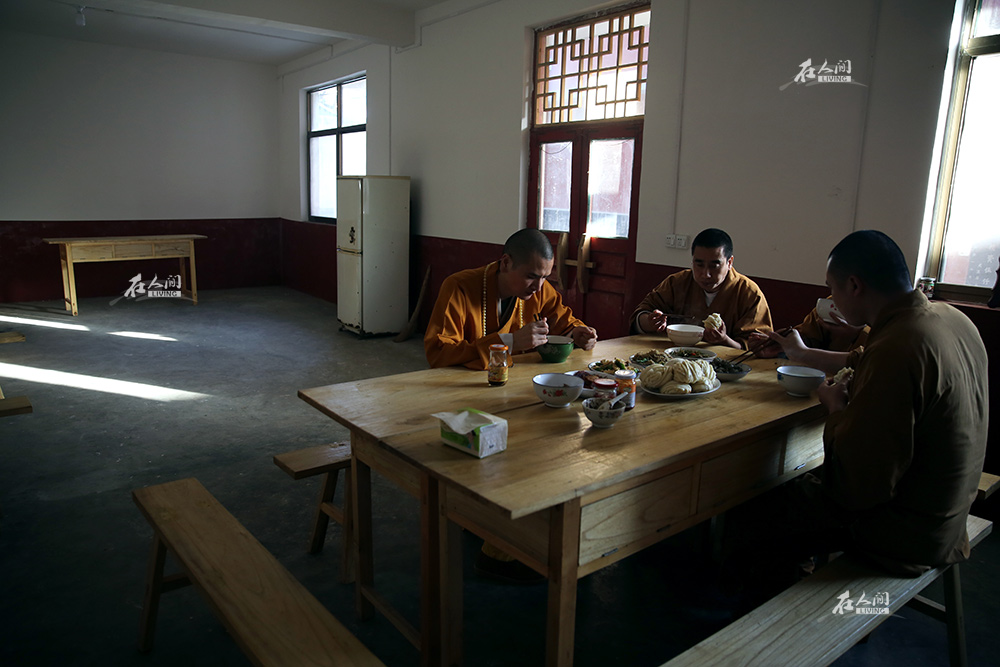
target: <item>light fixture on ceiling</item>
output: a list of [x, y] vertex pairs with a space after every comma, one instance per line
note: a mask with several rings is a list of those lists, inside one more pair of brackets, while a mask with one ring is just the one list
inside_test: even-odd
[[82, 27], [86, 26], [86, 17], [83, 11], [87, 8], [84, 6], [78, 6], [78, 10], [75, 19], [76, 25]]

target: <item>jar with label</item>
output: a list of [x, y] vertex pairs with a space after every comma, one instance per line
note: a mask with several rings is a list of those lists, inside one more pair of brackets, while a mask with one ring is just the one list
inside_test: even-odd
[[613, 400], [617, 394], [618, 384], [614, 379], [599, 378], [593, 381], [594, 399]]
[[636, 400], [636, 374], [634, 370], [625, 369], [616, 371], [615, 376], [618, 392], [628, 394], [625, 398], [621, 399], [620, 403], [624, 404], [626, 411], [634, 408]]
[[508, 346], [501, 344], [491, 344], [490, 349], [488, 367], [488, 383], [492, 386], [501, 386], [507, 383], [509, 365]]
[[933, 298], [936, 281], [933, 277], [922, 277], [918, 283], [918, 289], [925, 294], [925, 296], [929, 299]]

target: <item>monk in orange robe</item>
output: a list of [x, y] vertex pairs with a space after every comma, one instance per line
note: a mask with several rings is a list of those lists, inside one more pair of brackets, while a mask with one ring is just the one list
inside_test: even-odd
[[561, 296], [546, 280], [552, 270], [553, 256], [551, 245], [545, 235], [534, 229], [525, 229], [517, 232], [507, 240], [501, 258], [487, 266], [461, 271], [448, 277], [442, 285], [424, 337], [425, 352], [431, 367], [461, 365], [481, 370], [487, 367], [490, 344], [505, 343], [512, 354], [529, 351], [546, 342], [548, 333], [571, 336], [578, 348], [593, 349], [597, 339], [596, 331], [574, 316], [571, 310], [563, 304]]

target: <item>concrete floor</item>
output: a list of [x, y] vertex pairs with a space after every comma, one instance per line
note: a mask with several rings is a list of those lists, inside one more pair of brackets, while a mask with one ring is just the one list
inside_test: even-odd
[[[346, 430], [296, 397], [298, 389], [427, 367], [419, 336], [398, 345], [388, 338], [362, 340], [338, 329], [335, 306], [290, 289], [265, 288], [202, 292], [199, 306], [173, 300], [119, 301], [83, 299], [78, 318], [68, 317], [60, 302], [0, 304], [0, 329], [21, 331], [27, 341], [0, 345], [0, 384], [8, 396], [27, 394], [35, 413], [0, 419], [0, 665], [242, 665], [245, 659], [192, 588], [169, 593], [162, 601], [155, 650], [143, 656], [135, 648], [150, 530], [130, 499], [132, 488], [195, 475], [316, 596], [390, 666], [418, 665], [419, 655], [384, 618], [359, 623], [353, 614], [351, 587], [337, 583], [339, 529], [332, 525], [325, 552], [311, 557], [304, 552], [318, 479], [294, 482], [270, 462], [274, 453], [347, 438]], [[698, 527], [583, 579], [579, 584], [576, 665], [658, 665], [725, 624], [731, 609], [711, 594], [711, 568], [700, 549], [703, 533]], [[467, 665], [540, 665], [544, 654], [545, 586], [507, 587], [476, 578], [471, 565], [479, 540], [466, 534], [465, 652]], [[419, 564], [416, 501], [377, 476], [374, 494], [377, 584], [391, 601], [416, 623]], [[1000, 638], [994, 628], [1000, 613], [1000, 535], [993, 534], [962, 569], [970, 662], [974, 665], [998, 664]], [[946, 665], [945, 627], [915, 612], [905, 611], [889, 619], [867, 642], [852, 649], [837, 665]], [[110, 387], [120, 393], [65, 385], [67, 379], [78, 385], [102, 378], [141, 384]], [[50, 380], [18, 379], [27, 367], [75, 374]], [[122, 337], [113, 332], [156, 334], [173, 340]], [[193, 393], [161, 401], [163, 388]], [[52, 329], [29, 320], [72, 326]], [[994, 514], [993, 505], [976, 510], [976, 514]]]

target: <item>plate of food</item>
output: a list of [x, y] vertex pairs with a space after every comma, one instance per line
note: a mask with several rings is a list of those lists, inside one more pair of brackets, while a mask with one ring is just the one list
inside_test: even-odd
[[655, 363], [665, 363], [670, 358], [661, 350], [651, 349], [643, 352], [638, 352], [630, 356], [629, 360], [632, 365], [640, 369]]
[[564, 374], [573, 375], [583, 378], [584, 382], [584, 387], [579, 398], [588, 398], [593, 396], [594, 389], [593, 386], [593, 380], [598, 378], [609, 379], [615, 379], [614, 373], [606, 373], [597, 371], [586, 370], [568, 371]]
[[710, 361], [702, 359], [692, 359], [672, 358], [662, 364], [652, 364], [645, 369], [640, 380], [640, 387], [646, 393], [658, 398], [672, 400], [697, 397], [712, 393], [721, 386]]
[[[657, 398], [668, 400], [677, 400], [694, 398], [710, 394], [718, 390], [721, 386], [721, 382], [715, 378], [709, 389], [701, 391], [692, 391], [693, 385], [687, 385], [669, 384], [665, 386], [654, 389], [640, 384], [642, 390], [646, 393]], [[687, 391], [683, 389], [679, 387], [687, 387]]]
[[665, 350], [665, 354], [672, 358], [684, 359], [705, 360], [709, 361], [717, 357], [715, 353], [705, 349], [694, 347], [673, 347]]
[[735, 381], [743, 378], [750, 372], [751, 368], [747, 363], [736, 363], [717, 357], [711, 360], [711, 363], [718, 379], [724, 382]]
[[603, 373], [612, 374], [618, 370], [626, 370], [630, 369], [628, 362], [617, 357], [613, 359], [603, 359], [598, 361], [592, 362], [587, 366], [589, 370]]

